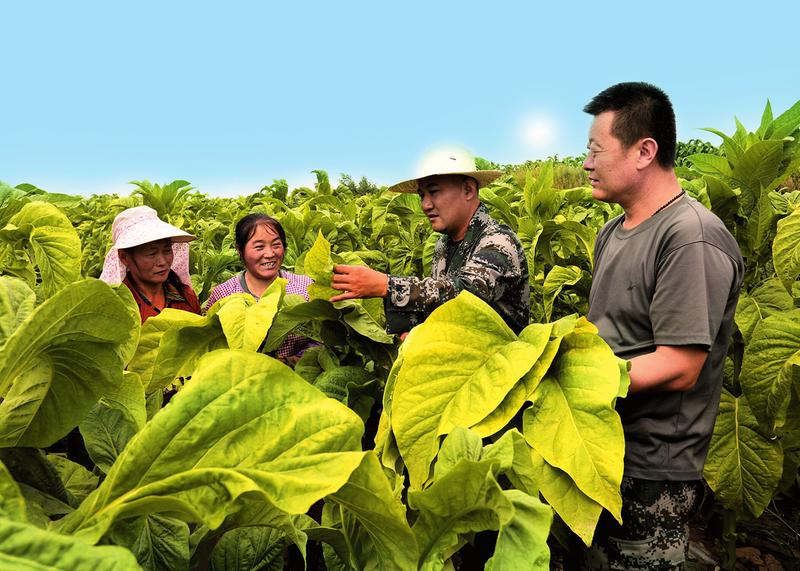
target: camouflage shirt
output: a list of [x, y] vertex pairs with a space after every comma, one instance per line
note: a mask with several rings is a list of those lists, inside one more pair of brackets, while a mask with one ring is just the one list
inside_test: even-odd
[[510, 228], [493, 220], [485, 206], [480, 205], [470, 221], [463, 240], [457, 243], [444, 234], [437, 242], [433, 257], [431, 278], [421, 278], [390, 275], [385, 305], [387, 320], [387, 330], [391, 333], [401, 333], [422, 322], [436, 307], [453, 298], [463, 290], [469, 291], [485, 301], [498, 312], [512, 330], [518, 333], [529, 323], [530, 307], [530, 290], [527, 261], [518, 238]]

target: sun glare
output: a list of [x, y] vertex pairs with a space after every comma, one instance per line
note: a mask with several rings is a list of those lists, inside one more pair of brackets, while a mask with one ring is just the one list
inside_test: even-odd
[[527, 117], [522, 121], [520, 133], [523, 143], [532, 148], [545, 150], [550, 147], [554, 143], [556, 131], [556, 126], [554, 120], [550, 117], [542, 115], [533, 115]]

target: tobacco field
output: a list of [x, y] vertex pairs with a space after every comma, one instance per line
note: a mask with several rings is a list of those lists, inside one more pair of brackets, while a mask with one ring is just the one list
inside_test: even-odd
[[[490, 307], [467, 292], [440, 307], [402, 342], [385, 332], [381, 299], [329, 303], [331, 270], [336, 263], [362, 263], [389, 274], [426, 275], [436, 239], [415, 195], [396, 194], [344, 175], [336, 185], [320, 170], [314, 188], [291, 188], [280, 180], [247, 197], [209, 198], [181, 179], [164, 185], [137, 180], [130, 195], [69, 196], [50, 193], [31, 184], [0, 185], [0, 569], [145, 570], [370, 569], [467, 569], [477, 561], [488, 570], [550, 569], [568, 534], [589, 544], [602, 509], [619, 518], [624, 439], [615, 403], [628, 392], [627, 364], [615, 356], [586, 319], [595, 235], [620, 208], [593, 200], [577, 159], [557, 159], [514, 165], [480, 164], [507, 173], [480, 193], [491, 214], [517, 232], [527, 254], [531, 281], [531, 324], [516, 336]], [[760, 124], [751, 130], [737, 121], [734, 133], [708, 129], [716, 144], [693, 141], [680, 144], [677, 172], [684, 190], [721, 217], [740, 245], [747, 269], [727, 361], [722, 399], [705, 472], [709, 495], [701, 515], [714, 536], [713, 553], [721, 567], [734, 570], [743, 527], [775, 513], [795, 535], [779, 562], [792, 569], [800, 538], [790, 524], [800, 488], [800, 102], [777, 114], [767, 104]], [[313, 277], [309, 301], [286, 292], [279, 278], [257, 303], [243, 293], [220, 300], [203, 316], [168, 309], [141, 325], [131, 293], [96, 280], [111, 242], [111, 223], [120, 210], [142, 204], [155, 208], [161, 218], [199, 237], [191, 246], [192, 284], [200, 299], [241, 268], [232, 238], [235, 221], [248, 212], [265, 212], [281, 221], [289, 241], [283, 268]], [[291, 331], [318, 341], [292, 369], [270, 356]]]

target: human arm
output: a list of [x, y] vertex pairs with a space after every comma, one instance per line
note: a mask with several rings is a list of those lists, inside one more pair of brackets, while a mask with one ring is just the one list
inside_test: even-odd
[[630, 378], [630, 393], [652, 390], [671, 391], [688, 391], [694, 387], [708, 355], [707, 347], [693, 345], [679, 346], [659, 345], [654, 352], [641, 355], [630, 359], [631, 367], [629, 372]]
[[344, 292], [330, 298], [331, 303], [344, 300], [377, 297], [386, 297], [388, 289], [389, 276], [365, 266], [337, 265], [334, 269], [334, 273], [331, 280], [331, 288]]
[[423, 278], [400, 276], [389, 276], [387, 304], [394, 311], [412, 313], [429, 313], [438, 306], [454, 298], [463, 291], [468, 291], [490, 304], [520, 295], [519, 303], [527, 304], [529, 296], [527, 292], [518, 291], [521, 283], [527, 283], [527, 266], [521, 246], [515, 236], [510, 232], [495, 231], [486, 233], [471, 245], [462, 243], [452, 254], [449, 263], [446, 262], [447, 254], [445, 243], [440, 240], [434, 252], [432, 277]]

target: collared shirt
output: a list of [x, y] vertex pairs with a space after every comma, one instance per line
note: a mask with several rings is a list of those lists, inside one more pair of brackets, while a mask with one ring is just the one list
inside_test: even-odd
[[530, 316], [530, 288], [527, 261], [519, 239], [510, 228], [494, 220], [481, 203], [470, 221], [463, 239], [457, 243], [444, 234], [438, 241], [434, 250], [431, 278], [422, 278], [390, 275], [387, 295], [384, 303], [387, 319], [387, 330], [391, 333], [401, 333], [420, 323], [438, 306], [455, 297], [462, 291], [469, 291], [488, 303], [517, 334], [528, 324]]
[[[164, 283], [165, 297], [165, 308], [172, 308], [186, 311], [197, 314], [201, 312], [198, 298], [190, 286], [181, 283], [181, 291], [170, 281]], [[138, 290], [131, 281], [127, 274], [122, 283], [124, 283], [132, 293], [140, 312], [141, 322], [160, 313], [161, 309], [154, 307], [151, 301]], [[177, 275], [174, 280], [178, 280]]]
[[[215, 287], [204, 305], [205, 312], [218, 300], [236, 293], [246, 293], [251, 295], [257, 302], [259, 298], [252, 293], [247, 286], [244, 275], [244, 270]], [[285, 358], [302, 354], [308, 348], [315, 344], [308, 338], [290, 333], [276, 351], [277, 356]], [[310, 277], [286, 271], [280, 269], [279, 276], [287, 280], [286, 293], [300, 295], [309, 300], [308, 287], [313, 281]]]

